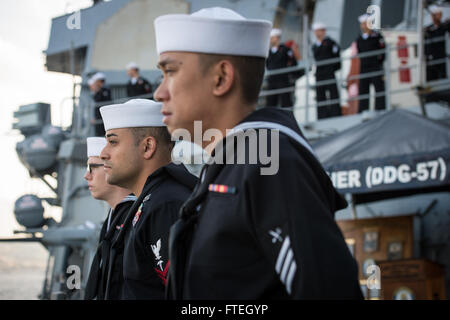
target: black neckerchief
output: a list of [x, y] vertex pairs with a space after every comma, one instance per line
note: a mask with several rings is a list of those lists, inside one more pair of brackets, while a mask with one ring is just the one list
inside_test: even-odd
[[[100, 232], [99, 243], [96, 252], [92, 261], [87, 283], [85, 290], [85, 294], [84, 299], [87, 300], [91, 300], [96, 298], [101, 301], [102, 295], [99, 291], [99, 287], [102, 287], [99, 280], [101, 272], [100, 266], [102, 259], [102, 248], [104, 244], [104, 237], [106, 233], [106, 227], [107, 223], [105, 221]], [[102, 262], [102, 267], [104, 264]], [[104, 263], [104, 257], [103, 260]]]
[[114, 241], [111, 246], [110, 257], [110, 262], [107, 275], [106, 286], [105, 301], [109, 298], [110, 281], [112, 270], [112, 266], [115, 259], [116, 254], [116, 250], [123, 244], [123, 239], [139, 207], [143, 201], [153, 189], [157, 188], [165, 179], [160, 175], [164, 172], [164, 167], [158, 169], [148, 177], [142, 191], [140, 195], [130, 208], [124, 221], [123, 226], [120, 231], [118, 235]]
[[111, 226], [116, 225], [124, 213], [120, 214], [119, 207], [124, 203], [128, 202], [125, 197], [124, 200], [118, 204], [117, 204], [115, 208], [110, 210], [109, 214], [116, 213], [110, 224], [110, 229], [106, 232], [107, 226], [107, 221], [103, 225], [100, 234], [100, 241], [96, 251], [96, 253], [92, 262], [88, 280], [88, 284], [85, 290], [85, 300], [91, 300], [95, 298], [98, 300], [104, 300], [104, 292], [106, 281], [105, 277], [106, 273], [106, 266], [109, 258], [111, 243], [111, 239], [114, 234], [114, 230]]
[[182, 206], [180, 209], [180, 218], [173, 225], [170, 230], [169, 239], [169, 261], [171, 261], [171, 267], [169, 271], [168, 281], [166, 289], [166, 298], [178, 300], [182, 298], [184, 276], [186, 260], [190, 247], [195, 224], [198, 218], [198, 213], [197, 206], [201, 203], [208, 192], [208, 186], [216, 177], [224, 166], [223, 164], [213, 164], [211, 165], [205, 164], [202, 169], [200, 175], [200, 179], [196, 185], [191, 195]]

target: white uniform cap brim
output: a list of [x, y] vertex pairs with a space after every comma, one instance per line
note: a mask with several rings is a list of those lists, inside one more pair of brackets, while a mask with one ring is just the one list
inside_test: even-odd
[[124, 128], [147, 127], [164, 127], [163, 116], [161, 113], [162, 103], [161, 103], [146, 99], [133, 99], [121, 104], [108, 105], [100, 108], [100, 112], [104, 123], [105, 132], [112, 129]]
[[126, 69], [128, 70], [133, 69], [137, 69], [139, 68], [137, 64], [134, 62], [129, 62], [131, 63], [127, 64]]
[[322, 29], [326, 29], [326, 25], [324, 23], [318, 22], [316, 24], [315, 22], [312, 26], [312, 30], [314, 31]]
[[95, 74], [94, 77], [99, 80], [104, 80], [106, 78], [104, 73], [100, 72], [99, 72]]
[[103, 137], [88, 137], [87, 140], [87, 156], [90, 157], [100, 157], [100, 155], [104, 147], [106, 146], [107, 142], [105, 138]]
[[106, 78], [104, 74], [100, 72], [95, 73], [90, 79], [89, 78], [88, 84], [91, 85], [94, 83], [96, 82], [94, 81], [101, 80], [105, 80], [105, 78]]
[[174, 14], [164, 15], [156, 18], [154, 22], [156, 39], [156, 45], [158, 54], [166, 52], [191, 52], [211, 54], [264, 57], [268, 57], [270, 38], [270, 32], [272, 25], [269, 21], [261, 20], [252, 20], [246, 19], [229, 9], [221, 8], [208, 8], [199, 11], [190, 15], [182, 14]]
[[272, 29], [270, 33], [270, 37], [279, 36], [281, 37], [282, 33], [283, 32], [279, 29], [275, 28], [273, 29]]
[[369, 16], [368, 14], [364, 14], [360, 16], [359, 15], [358, 20], [361, 24], [362, 23], [368, 20]]
[[442, 13], [442, 8], [439, 8], [441, 7], [434, 5], [432, 5], [428, 7], [428, 9], [432, 14], [441, 13]]

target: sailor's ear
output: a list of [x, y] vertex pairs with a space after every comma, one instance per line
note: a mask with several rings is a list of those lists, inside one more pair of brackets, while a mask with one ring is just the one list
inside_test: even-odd
[[212, 71], [213, 71], [214, 81], [213, 94], [216, 96], [222, 96], [228, 93], [233, 87], [236, 81], [235, 77], [237, 76], [236, 70], [233, 64], [228, 60], [224, 59], [215, 64]]
[[149, 160], [155, 155], [157, 147], [156, 139], [154, 137], [150, 136], [147, 136], [149, 137], [145, 137], [141, 142], [141, 145], [143, 149], [143, 155], [145, 160]]

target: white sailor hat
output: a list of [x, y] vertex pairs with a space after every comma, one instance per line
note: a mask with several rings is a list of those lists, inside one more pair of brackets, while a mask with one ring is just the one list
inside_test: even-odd
[[314, 31], [322, 29], [326, 29], [326, 25], [324, 23], [320, 22], [315, 22], [314, 24], [313, 22], [312, 29]]
[[442, 14], [442, 8], [438, 6], [434, 5], [432, 5], [428, 7], [428, 10], [433, 14], [434, 14], [441, 12]]
[[139, 67], [135, 62], [131, 62], [127, 64], [126, 68], [127, 70], [134, 69], [139, 69]]
[[87, 140], [87, 156], [90, 157], [99, 157], [101, 153], [101, 152], [106, 145], [107, 143], [106, 139], [103, 137], [88, 137]]
[[270, 37], [279, 36], [283, 35], [282, 34], [282, 30], [277, 28], [273, 28], [270, 33]]
[[103, 120], [105, 131], [112, 129], [124, 128], [147, 127], [164, 127], [163, 116], [161, 113], [162, 103], [146, 99], [132, 99], [122, 104], [116, 104], [104, 106], [99, 109]]
[[366, 22], [368, 20], [369, 16], [368, 14], [364, 14], [358, 17], [358, 21], [361, 23]]
[[270, 39], [269, 35], [272, 26], [271, 22], [264, 20], [259, 20], [247, 19], [230, 9], [218, 7], [202, 9], [189, 15], [185, 14], [172, 14], [160, 16], [154, 20], [156, 40], [156, 45], [158, 54], [169, 51], [177, 51], [244, 56], [268, 57]]
[[98, 72], [96, 73], [88, 80], [88, 84], [91, 85], [94, 83], [96, 82], [94, 81], [101, 80], [105, 80], [106, 77], [105, 76], [102, 72]]

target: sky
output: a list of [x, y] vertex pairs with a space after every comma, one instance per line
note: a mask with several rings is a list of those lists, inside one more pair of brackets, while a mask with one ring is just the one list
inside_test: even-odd
[[[20, 163], [15, 150], [16, 143], [24, 139], [17, 130], [12, 130], [13, 113], [21, 105], [39, 102], [51, 103], [52, 113], [52, 124], [69, 126], [71, 114], [71, 101], [67, 99], [72, 93], [72, 76], [64, 74], [46, 71], [43, 50], [47, 49], [52, 18], [90, 6], [92, 0], [1, 0], [0, 5], [0, 145], [2, 149], [0, 160], [1, 165], [0, 200], [0, 237], [12, 236], [12, 231], [18, 227], [13, 214], [14, 203], [17, 198], [26, 193], [32, 193], [41, 196], [53, 196], [47, 186], [37, 179], [31, 179], [25, 167]], [[59, 213], [57, 209], [46, 207], [46, 214], [53, 216]]]

